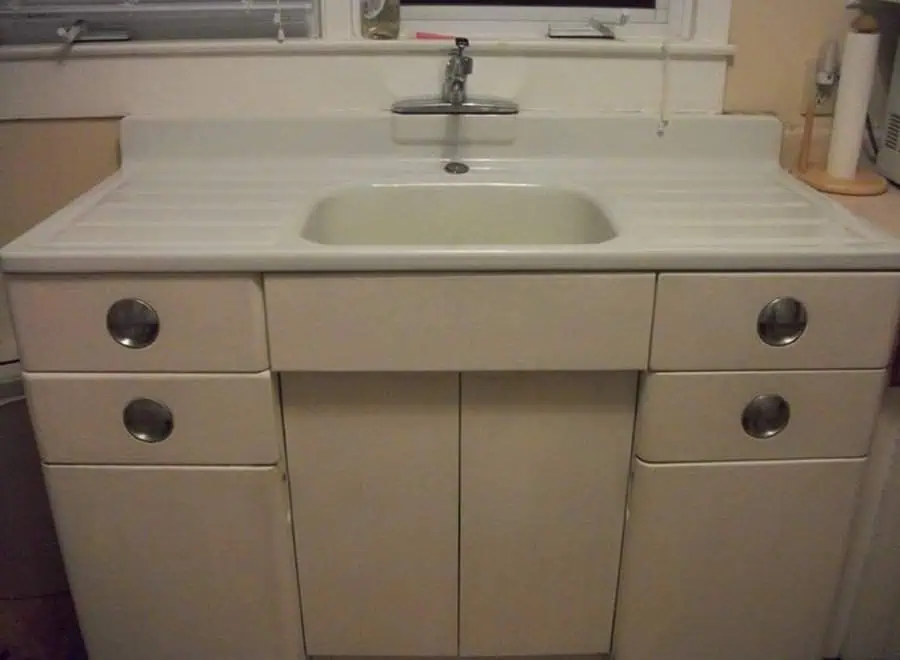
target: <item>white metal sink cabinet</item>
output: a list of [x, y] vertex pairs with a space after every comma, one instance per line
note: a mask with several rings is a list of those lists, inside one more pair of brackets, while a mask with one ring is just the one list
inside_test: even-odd
[[[637, 396], [637, 377], [660, 342], [672, 343], [672, 327], [707, 313], [688, 286], [681, 306], [661, 287], [652, 275], [577, 275], [262, 276], [265, 326], [273, 362], [283, 370], [281, 403], [286, 439], [271, 419], [280, 402], [270, 374], [147, 374], [118, 372], [145, 341], [165, 360], [192, 339], [191, 326], [168, 321], [171, 280], [158, 293], [143, 286], [141, 275], [96, 277], [80, 295], [91, 300], [76, 326], [92, 349], [78, 357], [85, 372], [38, 372], [27, 373], [54, 509], [87, 643], [97, 660], [117, 660], [124, 651], [222, 657], [258, 644], [278, 660], [302, 652], [297, 573], [311, 655], [541, 655], [615, 652], [623, 660], [714, 658], [721, 648], [747, 649], [745, 657], [811, 658], [821, 643], [883, 376], [890, 342], [860, 352], [862, 370], [796, 371], [821, 355], [854, 353], [821, 337], [843, 321], [843, 306], [809, 293], [816, 273], [731, 277], [734, 351], [756, 342], [760, 357], [742, 372], [648, 372]], [[67, 305], [39, 306], [71, 288], [70, 276], [21, 277], [7, 277], [25, 354], [70, 318]], [[828, 274], [825, 286], [875, 294], [878, 305], [858, 307], [840, 342], [864, 342], [898, 316], [900, 275]], [[203, 365], [228, 363], [224, 346], [257, 341], [258, 332], [225, 339], [211, 338]], [[853, 388], [853, 408], [815, 409], [821, 393]], [[635, 418], [633, 498], [621, 547]], [[129, 285], [143, 297], [120, 317], [121, 303]], [[99, 394], [62, 401], [66, 386], [80, 386]], [[378, 326], [407, 322], [417, 331], [391, 335]], [[562, 316], [541, 317], [541, 310], [571, 300]], [[348, 306], [335, 289], [343, 288], [368, 304]], [[688, 278], [704, 289], [721, 275], [709, 273]], [[130, 400], [162, 404], [127, 414]], [[222, 409], [212, 404], [235, 390], [241, 395]], [[404, 361], [401, 371], [384, 372], [394, 354]], [[445, 318], [458, 323], [454, 332], [434, 331]], [[769, 303], [751, 295], [759, 278]], [[536, 295], [517, 293], [523, 276]], [[587, 356], [587, 369], [576, 370], [579, 350]], [[220, 465], [229, 454], [246, 466]], [[400, 316], [379, 313], [378, 300]], [[75, 422], [59, 426], [60, 413]], [[682, 308], [684, 317], [661, 312]]]
[[480, 160], [471, 183], [549, 185], [573, 191], [603, 211], [616, 235], [587, 243], [583, 223], [543, 237], [544, 245], [468, 245], [426, 246], [394, 224], [410, 245], [360, 246], [353, 226], [303, 236], [313, 204], [344, 186], [399, 183], [444, 184], [447, 176], [434, 165], [435, 140], [382, 118], [295, 122], [125, 122], [123, 171], [1, 251], [55, 513], [80, 617], [93, 660], [259, 657], [292, 660], [303, 653], [300, 593], [309, 653], [380, 655], [544, 655], [616, 652], [619, 660], [819, 659], [833, 593], [900, 303], [900, 245], [793, 181], [776, 167], [780, 125], [763, 118], [675, 118], [662, 139], [652, 118], [541, 118], [525, 114], [497, 127], [506, 138], [482, 145], [469, 132], [460, 157]]

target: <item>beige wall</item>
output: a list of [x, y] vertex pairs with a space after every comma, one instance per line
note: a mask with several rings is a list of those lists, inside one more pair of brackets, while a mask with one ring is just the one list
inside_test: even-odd
[[828, 38], [842, 38], [854, 13], [844, 9], [844, 0], [733, 0], [731, 42], [737, 46], [737, 53], [729, 70], [725, 103], [726, 111], [738, 113], [774, 113], [790, 128], [802, 123], [801, 113], [809, 63], [816, 60], [821, 44]]
[[111, 119], [97, 120], [84, 119], [65, 121], [22, 121], [0, 122], [0, 224], [0, 245], [4, 244], [67, 203], [116, 170], [118, 163], [118, 120]]

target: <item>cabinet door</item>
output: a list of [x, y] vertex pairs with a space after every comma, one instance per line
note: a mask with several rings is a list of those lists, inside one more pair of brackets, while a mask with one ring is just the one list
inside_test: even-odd
[[457, 649], [459, 375], [455, 374], [289, 374], [282, 377], [284, 417], [291, 478], [296, 539], [307, 644], [310, 655], [455, 656]]
[[837, 588], [864, 459], [742, 463], [651, 465], [636, 460], [625, 542], [615, 635], [615, 656], [621, 660], [758, 660], [763, 659], [820, 660], [829, 616]]
[[900, 388], [891, 388], [886, 391], [884, 406], [880, 413], [858, 511], [854, 525], [854, 546], [849, 554], [843, 585], [847, 593], [842, 593], [843, 599], [853, 604], [848, 616], [846, 635], [840, 648], [840, 656], [846, 660], [899, 659], [900, 655]]
[[283, 473], [276, 468], [181, 468], [47, 466], [46, 479], [73, 595], [91, 660], [157, 660], [164, 658], [243, 660], [250, 658], [293, 660], [302, 656], [302, 636], [286, 486]]
[[636, 374], [547, 373], [543, 374], [512, 373], [508, 374], [464, 374], [462, 387], [460, 611], [460, 653], [468, 656], [578, 654], [604, 653], [609, 651], [633, 428]]

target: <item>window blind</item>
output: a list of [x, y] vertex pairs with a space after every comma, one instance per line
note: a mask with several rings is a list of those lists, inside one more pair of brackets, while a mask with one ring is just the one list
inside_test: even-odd
[[195, 39], [277, 39], [280, 32], [286, 38], [305, 38], [318, 36], [317, 0], [9, 0], [0, 0], [0, 45], [71, 43]]

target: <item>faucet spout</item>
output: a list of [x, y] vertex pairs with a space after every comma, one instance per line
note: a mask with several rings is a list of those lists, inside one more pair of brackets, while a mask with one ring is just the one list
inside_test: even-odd
[[444, 96], [443, 100], [453, 106], [461, 106], [465, 104], [467, 100], [467, 94], [465, 80], [455, 80], [450, 82]]

